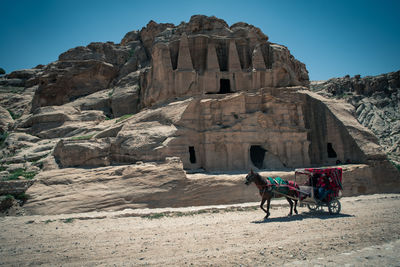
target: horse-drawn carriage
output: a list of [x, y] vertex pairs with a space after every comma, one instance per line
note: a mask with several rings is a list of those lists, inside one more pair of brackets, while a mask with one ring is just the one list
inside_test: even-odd
[[[245, 185], [248, 185], [253, 182], [259, 190], [260, 195], [262, 199], [259, 207], [266, 213], [265, 219], [269, 217], [270, 202], [272, 198], [279, 197], [284, 197], [288, 200], [290, 207], [289, 217], [293, 211], [297, 214], [297, 202], [300, 202], [300, 206], [306, 204], [310, 210], [315, 210], [322, 209], [322, 207], [328, 207], [329, 213], [332, 214], [338, 214], [341, 209], [341, 205], [339, 199], [341, 197], [342, 183], [342, 168], [306, 168], [304, 169], [295, 169], [295, 181], [286, 181], [278, 177], [274, 178], [269, 177], [265, 178], [258, 173], [251, 170], [246, 177]], [[262, 206], [267, 202], [267, 210]]]
[[322, 207], [328, 207], [329, 213], [332, 214], [338, 214], [341, 209], [341, 204], [339, 200], [341, 196], [343, 187], [342, 186], [342, 168], [307, 168], [305, 169], [295, 169], [295, 181], [300, 184], [299, 189], [300, 194], [299, 199], [301, 206], [306, 204], [309, 209], [313, 211], [315, 210], [322, 209]]

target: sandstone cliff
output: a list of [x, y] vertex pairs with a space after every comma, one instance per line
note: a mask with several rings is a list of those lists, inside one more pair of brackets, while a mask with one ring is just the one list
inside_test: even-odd
[[311, 82], [311, 89], [321, 95], [331, 98], [342, 99], [354, 106], [356, 117], [360, 123], [369, 129], [378, 137], [380, 145], [384, 148], [386, 154], [395, 162], [400, 165], [400, 71], [374, 76], [361, 77], [357, 75], [353, 77], [334, 78], [327, 81]]
[[[242, 22], [230, 26], [222, 19], [197, 15], [179, 25], [150, 22], [141, 30], [127, 33], [120, 43], [92, 43], [85, 47], [76, 47], [60, 55], [58, 60], [47, 65], [11, 73], [0, 78], [0, 98], [1, 176], [3, 180], [32, 178], [36, 174], [35, 183], [25, 182], [15, 194], [21, 194], [30, 186], [27, 193], [30, 197], [25, 206], [29, 213], [49, 213], [144, 207], [198, 205], [241, 202], [255, 200], [256, 192], [242, 188], [241, 178], [250, 168], [273, 171], [285, 171], [279, 175], [289, 178], [298, 167], [335, 165], [337, 161], [357, 164], [348, 166], [344, 182], [346, 195], [380, 192], [397, 192], [400, 188], [398, 172], [388, 161], [376, 137], [353, 117], [354, 107], [340, 100], [332, 100], [310, 92], [308, 74], [304, 64], [296, 60], [286, 47], [269, 42], [267, 36], [256, 27]], [[187, 172], [243, 173], [242, 175], [204, 176], [190, 176]], [[230, 191], [229, 197], [220, 193]]]

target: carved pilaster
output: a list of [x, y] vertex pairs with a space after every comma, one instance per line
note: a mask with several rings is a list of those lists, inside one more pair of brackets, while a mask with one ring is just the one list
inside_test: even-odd
[[218, 61], [215, 45], [213, 42], [209, 42], [207, 49], [207, 71], [220, 71], [220, 67]]
[[189, 47], [188, 38], [186, 34], [184, 33], [183, 33], [180, 40], [179, 49], [178, 60], [177, 69], [180, 70], [185, 70], [190, 71], [194, 70], [191, 58]]
[[266, 70], [266, 66], [264, 60], [263, 54], [260, 46], [256, 46], [254, 50], [253, 51], [252, 56], [252, 60], [253, 70]]
[[231, 40], [229, 44], [229, 48], [228, 65], [228, 70], [231, 72], [242, 71], [238, 53], [237, 51], [236, 44], [234, 40]]

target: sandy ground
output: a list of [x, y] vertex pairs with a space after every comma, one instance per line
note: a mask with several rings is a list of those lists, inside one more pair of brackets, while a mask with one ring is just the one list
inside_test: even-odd
[[255, 207], [256, 203], [250, 203], [239, 205], [173, 209], [139, 210], [127, 210], [120, 212], [97, 212], [65, 215], [6, 217], [0, 218], [0, 266], [35, 266], [39, 265], [56, 266], [129, 266], [136, 265], [171, 266], [200, 265], [235, 266], [264, 266], [273, 265], [308, 266], [322, 265], [331, 266], [400, 266], [400, 194], [376, 195], [342, 198], [342, 212], [338, 215], [330, 215], [326, 212], [318, 212], [310, 213], [306, 207], [299, 208], [299, 215], [286, 217], [289, 209], [285, 200], [273, 200], [270, 220], [263, 220], [264, 213]]

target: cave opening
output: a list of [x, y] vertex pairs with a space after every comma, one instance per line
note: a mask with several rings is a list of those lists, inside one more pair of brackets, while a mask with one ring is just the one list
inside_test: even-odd
[[189, 146], [189, 154], [190, 158], [189, 158], [191, 163], [193, 164], [196, 163], [196, 159], [195, 150], [193, 146]]
[[332, 143], [327, 143], [327, 148], [328, 158], [337, 158], [337, 154], [333, 148], [333, 147]]
[[260, 169], [264, 168], [263, 167], [263, 162], [265, 157], [265, 153], [267, 150], [258, 145], [252, 145], [250, 148], [250, 158], [254, 166], [255, 166]]
[[230, 80], [228, 79], [220, 79], [220, 87], [219, 94], [224, 94], [231, 93]]

